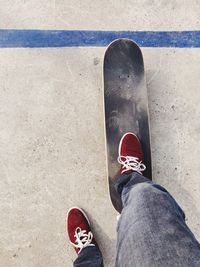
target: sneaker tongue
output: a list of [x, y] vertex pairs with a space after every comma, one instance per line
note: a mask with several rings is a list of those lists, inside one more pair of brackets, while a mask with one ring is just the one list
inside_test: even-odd
[[[131, 174], [132, 172], [135, 172], [131, 170], [128, 170], [123, 172], [123, 166], [121, 171], [121, 174], [123, 174], [123, 175], [128, 175], [128, 174]], [[122, 172], [123, 172], [123, 173]]]
[[81, 250], [86, 247], [91, 246], [96, 246], [92, 243], [93, 239], [93, 235], [91, 231], [90, 230], [87, 234], [86, 230], [82, 230], [79, 228], [77, 228], [75, 232], [75, 236], [76, 240], [75, 242], [76, 244], [76, 248], [79, 248], [79, 254]]
[[118, 161], [121, 165], [121, 175], [130, 173], [134, 171], [139, 173], [140, 175], [146, 169], [145, 165], [136, 157], [124, 156], [120, 156], [119, 158], [118, 156]]

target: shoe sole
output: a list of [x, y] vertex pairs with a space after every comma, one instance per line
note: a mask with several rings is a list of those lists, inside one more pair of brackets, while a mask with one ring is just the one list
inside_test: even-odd
[[138, 139], [137, 135], [135, 135], [135, 134], [131, 132], [128, 132], [124, 134], [121, 139], [119, 144], [118, 151], [118, 156], [120, 156], [121, 147], [123, 140], [124, 139], [126, 135], [130, 134], [137, 138], [137, 139], [140, 143], [139, 137]]

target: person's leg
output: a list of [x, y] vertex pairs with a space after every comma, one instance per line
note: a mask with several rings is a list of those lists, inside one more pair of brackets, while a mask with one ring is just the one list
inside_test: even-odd
[[[162, 187], [152, 182], [138, 173], [134, 172], [134, 173], [120, 177], [117, 186], [122, 198], [123, 206], [122, 214], [118, 223], [117, 233], [118, 233], [116, 267], [131, 267], [133, 266], [137, 267], [147, 267], [176, 266], [185, 267], [200, 266], [200, 246], [199, 244], [185, 222], [185, 217], [184, 213], [176, 202], [168, 192]], [[127, 183], [123, 183], [126, 179]]]
[[74, 267], [103, 267], [103, 260], [102, 255], [95, 240], [91, 231], [90, 224], [88, 219], [85, 213], [80, 208], [74, 207], [68, 211], [67, 216], [67, 230], [70, 243], [73, 245], [78, 255], [77, 259], [74, 262]]
[[193, 267], [200, 266], [200, 246], [185, 222], [185, 216], [183, 211], [169, 193], [162, 187], [145, 178], [141, 173], [146, 169], [143, 163], [143, 154], [141, 145], [139, 140], [134, 134], [128, 133], [121, 138], [119, 149], [119, 156], [118, 160], [121, 165], [121, 175], [116, 182], [116, 189], [121, 196], [123, 205], [123, 209], [118, 223], [117, 234], [118, 232], [116, 267], [164, 267], [168, 266], [172, 267], [176, 266], [183, 267]]
[[74, 267], [103, 267], [103, 261], [101, 253], [98, 247], [96, 246], [92, 247], [87, 247], [83, 249], [82, 250], [78, 255], [77, 259], [74, 262]]

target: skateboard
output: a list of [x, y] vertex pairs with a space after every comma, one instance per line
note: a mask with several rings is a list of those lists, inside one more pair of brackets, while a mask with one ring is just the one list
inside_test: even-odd
[[120, 213], [122, 209], [122, 204], [121, 199], [114, 186], [117, 178], [120, 174], [120, 165], [117, 161], [118, 155], [118, 147], [120, 140], [124, 133], [129, 132], [135, 133], [140, 139], [144, 153], [144, 164], [147, 166], [143, 176], [147, 176], [150, 180], [152, 176], [151, 163], [150, 138], [149, 121], [148, 100], [146, 83], [142, 53], [138, 45], [131, 40], [127, 39], [117, 39], [110, 44], [105, 52], [103, 69], [104, 81], [104, 98], [105, 120], [106, 139], [107, 149], [107, 163], [109, 186], [109, 190], [112, 203], [115, 209]]

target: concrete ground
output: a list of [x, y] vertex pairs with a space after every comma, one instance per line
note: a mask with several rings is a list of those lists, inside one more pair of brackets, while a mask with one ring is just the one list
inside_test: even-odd
[[[102, 80], [102, 65], [105, 48], [81, 48], [17, 49], [0, 49], [0, 178], [0, 262], [2, 267], [56, 267], [71, 267], [76, 254], [68, 243], [65, 228], [65, 216], [68, 209], [74, 205], [82, 207], [88, 214], [104, 257], [105, 267], [114, 266], [116, 234], [116, 213], [113, 208], [108, 195], [105, 157], [102, 99], [103, 95]], [[182, 206], [187, 215], [187, 222], [200, 241], [200, 156], [200, 123], [199, 119], [200, 109], [200, 83], [199, 79], [200, 49], [142, 48], [146, 70], [151, 126], [153, 169], [154, 180], [166, 187]], [[10, 29], [81, 29], [112, 30], [199, 30], [200, 23], [199, 16], [200, 4], [198, 0], [187, 1], [175, 0], [109, 1], [53, 0], [42, 2], [38, 0], [0, 1], [1, 28]]]

